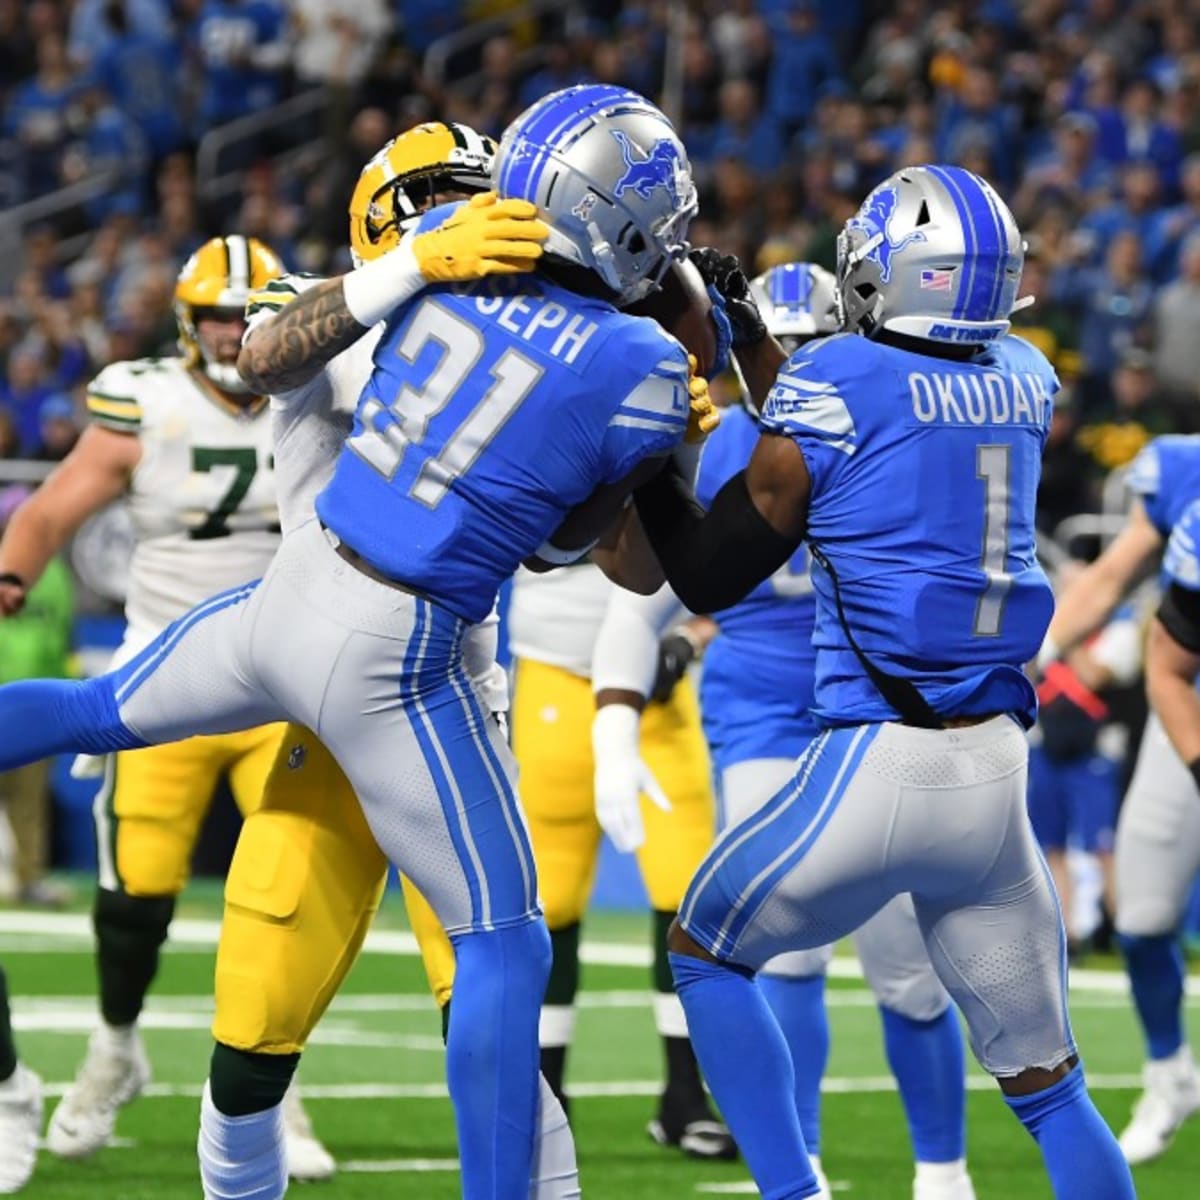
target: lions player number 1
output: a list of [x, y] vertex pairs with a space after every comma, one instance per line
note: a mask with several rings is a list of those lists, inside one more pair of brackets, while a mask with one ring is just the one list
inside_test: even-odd
[[1011, 447], [1007, 443], [977, 446], [977, 478], [984, 483], [984, 504], [983, 543], [980, 566], [986, 577], [986, 586], [977, 603], [973, 631], [976, 636], [992, 637], [999, 636], [1004, 605], [1013, 578], [1005, 570], [1008, 551]]

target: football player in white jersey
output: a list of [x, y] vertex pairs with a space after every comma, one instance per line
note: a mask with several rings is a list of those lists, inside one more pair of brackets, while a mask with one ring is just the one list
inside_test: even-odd
[[[230, 236], [207, 241], [183, 267], [174, 295], [181, 355], [110, 364], [90, 383], [86, 401], [93, 421], [69, 457], [12, 518], [0, 543], [0, 616], [17, 611], [49, 561], [88, 517], [121, 496], [129, 503], [136, 537], [126, 608], [128, 629], [115, 662], [128, 661], [175, 618], [214, 591], [254, 580], [263, 573], [280, 541], [267, 401], [240, 381], [236, 368], [247, 295], [282, 273], [275, 253], [256, 239]], [[46, 1144], [58, 1156], [81, 1159], [103, 1146], [112, 1132], [118, 1109], [143, 1091], [151, 1072], [136, 1026], [188, 868], [194, 844], [217, 783], [225, 777], [243, 814], [257, 806], [283, 730], [276, 725], [109, 756], [95, 806], [100, 871], [94, 911], [102, 1019], [76, 1079], [51, 1118]], [[289, 1154], [297, 1178], [323, 1178], [333, 1173], [334, 1161], [313, 1136], [295, 1095], [289, 1103]]]

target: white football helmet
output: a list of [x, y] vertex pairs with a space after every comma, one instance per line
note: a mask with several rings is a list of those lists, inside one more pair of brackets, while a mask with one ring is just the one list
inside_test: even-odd
[[775, 266], [751, 281], [750, 288], [768, 332], [775, 337], [789, 354], [810, 338], [836, 333], [839, 329], [836, 276], [816, 264], [805, 262], [793, 262]]

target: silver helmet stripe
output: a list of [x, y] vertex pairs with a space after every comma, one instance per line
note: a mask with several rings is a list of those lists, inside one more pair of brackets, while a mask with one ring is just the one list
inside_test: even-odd
[[250, 283], [250, 257], [248, 244], [246, 238], [240, 235], [231, 235], [224, 238], [229, 266], [228, 286], [231, 290], [242, 291], [248, 290]]

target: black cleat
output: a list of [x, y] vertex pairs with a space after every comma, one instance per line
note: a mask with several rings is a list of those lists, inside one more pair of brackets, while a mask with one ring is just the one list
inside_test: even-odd
[[672, 1101], [664, 1095], [657, 1117], [648, 1123], [647, 1132], [654, 1141], [663, 1146], [676, 1147], [689, 1157], [701, 1159], [730, 1161], [738, 1158], [739, 1154], [736, 1144], [727, 1127], [714, 1116], [703, 1097], [685, 1104]]

